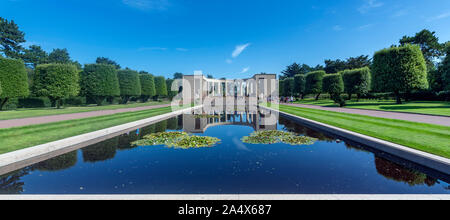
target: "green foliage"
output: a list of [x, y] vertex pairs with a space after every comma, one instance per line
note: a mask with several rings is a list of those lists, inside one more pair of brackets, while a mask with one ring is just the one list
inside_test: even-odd
[[408, 45], [400, 47], [393, 47], [388, 49], [384, 49], [375, 53], [373, 63], [372, 70], [373, 86], [376, 91], [389, 92], [394, 92], [397, 97], [397, 102], [401, 104], [400, 93], [403, 92], [410, 92], [413, 90], [426, 89], [428, 88], [427, 71], [425, 60], [419, 46], [413, 45]]
[[177, 72], [175, 73], [174, 74], [174, 79], [182, 79], [183, 78], [183, 74], [178, 72]]
[[15, 21], [8, 21], [8, 20], [1, 17], [0, 18], [0, 52], [7, 56], [5, 57], [16, 58], [20, 58], [20, 54], [23, 49], [21, 45], [20, 44], [25, 42], [24, 38], [25, 34], [21, 31], [20, 31], [18, 26], [13, 22]]
[[285, 79], [286, 78], [294, 77], [296, 75], [305, 75], [310, 72], [318, 70], [322, 70], [323, 68], [322, 66], [318, 65], [316, 67], [312, 67], [306, 64], [304, 64], [300, 65], [295, 62], [294, 63], [288, 66], [287, 66], [285, 70], [281, 72], [283, 75], [281, 78]]
[[424, 29], [418, 33], [414, 36], [413, 37], [405, 36], [399, 41], [402, 46], [404, 46], [408, 44], [414, 44], [420, 46], [420, 48], [426, 61], [429, 66], [433, 66], [433, 59], [442, 56], [444, 47], [444, 45], [439, 43], [439, 39], [435, 36], [437, 34], [434, 32], [432, 32], [426, 29]]
[[22, 58], [27, 65], [28, 66], [34, 69], [38, 65], [48, 63], [48, 56], [47, 52], [43, 50], [40, 46], [36, 45], [31, 45], [29, 48], [24, 50], [24, 55], [23, 53]]
[[340, 104], [342, 108], [345, 104], [345, 100], [342, 98], [341, 93], [344, 92], [344, 83], [341, 74], [329, 74], [323, 77], [323, 91], [329, 93], [332, 100], [336, 103]]
[[352, 94], [357, 94], [358, 96], [358, 101], [361, 96], [366, 94], [370, 91], [371, 85], [371, 75], [370, 70], [367, 66], [363, 68], [350, 70], [345, 70], [339, 73], [342, 75], [345, 91], [349, 96], [349, 100], [350, 99]]
[[120, 96], [119, 80], [118, 82], [117, 71], [113, 65], [101, 64], [86, 64], [83, 71], [80, 75], [81, 77], [81, 90], [83, 95], [90, 97], [96, 101], [97, 105], [101, 105], [106, 97]]
[[315, 71], [306, 75], [306, 86], [305, 93], [308, 94], [317, 94], [316, 100], [317, 99], [318, 99], [320, 94], [322, 93], [322, 84], [323, 78], [326, 74], [325, 71]]
[[122, 103], [125, 104], [127, 103], [130, 97], [135, 96], [140, 96], [141, 94], [141, 85], [139, 75], [137, 71], [135, 71], [128, 69], [124, 69], [126, 70], [119, 70], [117, 75], [118, 75], [119, 82], [120, 88], [120, 96], [123, 98]]
[[33, 90], [35, 95], [48, 97], [54, 102], [56, 102], [56, 106], [59, 108], [61, 99], [70, 97], [78, 95], [80, 90], [79, 81], [79, 72], [76, 66], [71, 64], [45, 64], [36, 66], [36, 73], [35, 71]]
[[284, 80], [280, 79], [279, 82], [278, 91], [279, 89], [279, 96], [282, 97], [280, 96], [285, 96]]
[[167, 91], [167, 87], [165, 78], [161, 76], [157, 76], [159, 77], [155, 77], [155, 81], [156, 95], [158, 97], [166, 96], [168, 95]]
[[284, 83], [284, 90], [285, 96], [293, 96], [294, 94], [294, 86], [295, 86], [294, 82], [294, 78], [290, 77], [291, 78], [288, 78], [283, 81]]
[[325, 66], [324, 70], [328, 73], [335, 73], [348, 69], [353, 69], [366, 67], [371, 65], [371, 61], [368, 56], [360, 55], [362, 56], [355, 57], [351, 57], [345, 60], [339, 60], [341, 59], [333, 60], [325, 60]]
[[144, 73], [145, 74], [140, 73], [142, 74], [139, 74], [141, 86], [142, 91], [141, 92], [141, 97], [144, 102], [145, 102], [151, 97], [155, 96], [156, 94], [155, 84], [154, 77], [153, 75]]
[[294, 93], [299, 94], [302, 99], [305, 93], [306, 87], [305, 89], [306, 83], [306, 77], [305, 75], [297, 74], [299, 75], [295, 75], [294, 80]]
[[9, 98], [25, 97], [29, 95], [28, 83], [27, 72], [23, 61], [19, 60], [0, 57], [0, 82], [2, 91], [0, 95], [0, 111]]
[[169, 99], [172, 99], [174, 97], [178, 94], [178, 90], [172, 91], [173, 85], [175, 89], [177, 86], [178, 85], [174, 85], [172, 84], [176, 81], [172, 79], [167, 79], [166, 81], [166, 85]]
[[259, 131], [253, 132], [250, 136], [246, 136], [241, 139], [242, 142], [250, 144], [270, 144], [283, 143], [291, 145], [312, 145], [317, 139], [309, 137], [303, 136], [299, 136], [296, 134], [291, 132], [279, 131], [275, 130], [272, 130], [268, 131]]
[[48, 62], [51, 63], [59, 63], [63, 64], [72, 63], [70, 56], [66, 48], [62, 49], [53, 49], [53, 51], [49, 54], [48, 58]]
[[175, 148], [187, 149], [194, 148], [211, 147], [218, 143], [221, 140], [213, 137], [201, 136], [190, 135], [185, 132], [158, 132], [160, 133], [151, 134], [144, 137], [144, 139], [133, 142], [132, 145], [139, 146], [150, 146], [165, 145], [166, 147]]
[[446, 50], [445, 48], [446, 56], [443, 61], [439, 67], [439, 71], [441, 74], [443, 78], [443, 86], [445, 90], [450, 90], [450, 43], [449, 41], [446, 45]]
[[116, 62], [108, 58], [104, 57], [99, 57], [96, 59], [96, 63], [99, 64], [103, 64], [112, 65], [117, 69], [121, 69], [121, 66]]
[[41, 108], [50, 107], [51, 105], [51, 101], [46, 97], [30, 97], [28, 98], [22, 98], [18, 99], [18, 108]]

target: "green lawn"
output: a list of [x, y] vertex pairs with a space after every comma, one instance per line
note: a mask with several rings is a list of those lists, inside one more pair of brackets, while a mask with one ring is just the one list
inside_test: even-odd
[[25, 109], [21, 109], [6, 111], [0, 111], [0, 120], [4, 120], [13, 119], [34, 117], [43, 116], [64, 114], [77, 113], [94, 111], [105, 110], [111, 110], [127, 108], [131, 108], [148, 106], [157, 105], [167, 104], [171, 102], [166, 101], [164, 102], [155, 102], [139, 103], [135, 103], [124, 105], [117, 105], [97, 106], [75, 107], [69, 107], [60, 109], [52, 108], [47, 108]]
[[450, 158], [450, 127], [428, 124], [381, 118], [359, 115], [319, 110], [309, 109], [284, 105], [280, 105], [280, 109], [281, 111], [327, 124], [362, 134], [381, 139], [430, 153], [448, 158]]
[[[396, 104], [395, 101], [363, 101], [358, 102], [354, 101], [348, 101], [346, 108], [365, 109], [374, 110], [391, 111], [400, 112], [417, 113], [426, 114], [439, 115], [450, 116], [450, 102], [428, 101], [418, 101], [406, 102], [400, 105]], [[339, 106], [330, 100], [321, 100], [308, 99], [296, 102], [295, 103], [301, 104], [306, 104], [323, 106], [328, 107], [337, 107]]]
[[27, 126], [4, 129], [0, 129], [0, 154], [9, 152], [29, 147], [54, 141], [74, 136], [99, 130], [151, 117], [171, 112], [171, 107], [164, 107], [155, 109], [133, 112], [120, 113], [112, 115], [103, 116], [72, 120], [53, 123]]

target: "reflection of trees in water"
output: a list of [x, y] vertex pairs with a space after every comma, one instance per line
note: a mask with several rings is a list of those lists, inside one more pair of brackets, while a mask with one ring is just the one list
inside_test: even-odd
[[[124, 134], [118, 137], [118, 142], [117, 149], [121, 150], [132, 149], [136, 147], [131, 145], [131, 142], [137, 141], [139, 139], [140, 135], [139, 133], [138, 135], [137, 129], [126, 134]], [[141, 132], [141, 129], [138, 131]]]
[[155, 128], [156, 132], [165, 132], [167, 129], [167, 120], [166, 120], [159, 122], [155, 124]]
[[21, 182], [21, 178], [26, 175], [29, 174], [30, 169], [29, 168], [25, 168], [2, 176], [0, 176], [0, 194], [19, 194], [23, 192], [24, 190], [23, 191], [24, 182]]
[[170, 130], [178, 130], [178, 120], [175, 116], [174, 118], [171, 118], [167, 120], [167, 129]]
[[418, 185], [422, 185], [426, 184], [428, 186], [432, 186], [438, 183], [437, 179], [430, 177], [423, 173], [406, 168], [384, 159], [379, 157], [375, 157], [375, 165], [378, 173], [389, 179], [394, 180], [400, 182], [404, 182], [412, 186]]
[[336, 140], [333, 138], [328, 136], [321, 132], [316, 131], [307, 127], [299, 125], [296, 123], [290, 120], [280, 117], [279, 122], [280, 124], [284, 126], [287, 131], [296, 133], [302, 135], [315, 138], [321, 141], [333, 142]]
[[74, 151], [69, 153], [49, 159], [31, 166], [33, 170], [35, 169], [41, 171], [59, 171], [67, 169], [77, 164], [77, 151]]
[[362, 152], [371, 152], [367, 150], [366, 150], [363, 148], [356, 145], [353, 145], [347, 142], [345, 142], [345, 145], [347, 149], [349, 149]]
[[139, 137], [142, 138], [145, 136], [156, 132], [156, 125], [154, 124], [147, 126], [140, 129], [140, 132]]
[[98, 143], [82, 149], [83, 161], [86, 162], [98, 162], [103, 161], [114, 158], [116, 154], [116, 149], [119, 143], [119, 137], [115, 137], [102, 142]]

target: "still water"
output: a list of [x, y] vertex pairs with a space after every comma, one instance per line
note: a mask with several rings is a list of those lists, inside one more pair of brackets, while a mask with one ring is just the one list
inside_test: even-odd
[[[27, 167], [0, 177], [0, 194], [198, 194], [274, 194], [395, 194], [450, 193], [450, 177], [371, 149], [361, 145], [340, 140], [334, 137], [281, 118], [275, 126], [258, 126], [255, 115], [243, 114], [222, 115], [218, 118], [198, 118], [188, 114], [169, 119], [137, 130]], [[221, 139], [219, 143], [213, 147], [189, 149], [178, 149], [161, 146], [132, 146], [131, 142], [138, 140], [147, 134], [165, 131], [183, 131], [201, 136], [209, 136]], [[282, 143], [272, 144], [246, 144], [240, 140], [257, 130], [277, 130], [288, 131], [318, 139], [311, 145], [294, 146]]]

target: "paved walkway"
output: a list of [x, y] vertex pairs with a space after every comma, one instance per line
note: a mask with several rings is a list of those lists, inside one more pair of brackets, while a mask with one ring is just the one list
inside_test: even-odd
[[382, 111], [369, 110], [359, 109], [344, 108], [332, 107], [325, 107], [312, 105], [298, 104], [282, 104], [285, 105], [293, 106], [312, 109], [316, 109], [330, 111], [346, 113], [357, 114], [377, 117], [395, 119], [432, 124], [450, 126], [450, 117], [441, 116], [423, 115], [418, 114], [402, 113]]
[[140, 107], [132, 108], [127, 108], [111, 110], [106, 110], [86, 112], [78, 113], [64, 114], [58, 115], [42, 116], [38, 117], [26, 118], [6, 120], [0, 120], [0, 128], [5, 128], [18, 127], [30, 125], [41, 124], [77, 119], [115, 114], [119, 113], [128, 112], [132, 112], [152, 109], [166, 107], [170, 106], [170, 104], [166, 104], [162, 105], [156, 105]]

